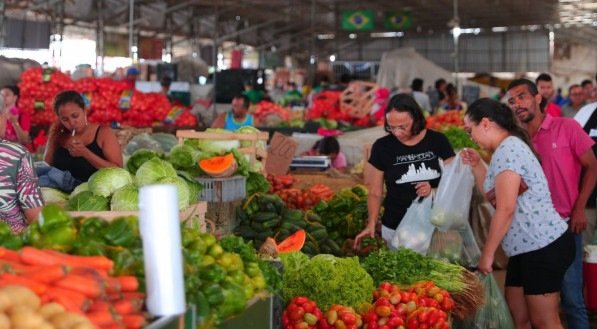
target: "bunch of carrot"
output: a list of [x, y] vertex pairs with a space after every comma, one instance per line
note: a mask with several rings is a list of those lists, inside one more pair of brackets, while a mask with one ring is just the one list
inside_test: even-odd
[[54, 302], [61, 304], [68, 311], [85, 315], [96, 327], [109, 329], [114, 328], [140, 328], [148, 322], [142, 310], [145, 297], [144, 293], [138, 291], [139, 285], [137, 278], [133, 276], [121, 276], [113, 277], [108, 274], [113, 266], [113, 261], [103, 256], [76, 256], [45, 249], [38, 249], [27, 246], [18, 251], [11, 250], [0, 247], [0, 287], [8, 285], [21, 285], [30, 289], [40, 297], [43, 303]]

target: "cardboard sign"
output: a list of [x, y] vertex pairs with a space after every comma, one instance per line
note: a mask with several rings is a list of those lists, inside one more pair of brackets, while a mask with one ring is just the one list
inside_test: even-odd
[[276, 175], [285, 175], [288, 171], [298, 145], [296, 141], [291, 138], [277, 132], [275, 132], [272, 138], [267, 151], [267, 159], [265, 169], [266, 173]]

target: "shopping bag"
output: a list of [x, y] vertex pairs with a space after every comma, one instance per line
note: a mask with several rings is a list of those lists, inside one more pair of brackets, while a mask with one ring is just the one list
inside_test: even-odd
[[491, 274], [485, 275], [477, 273], [485, 291], [485, 302], [479, 309], [474, 316], [466, 320], [455, 322], [453, 328], [462, 329], [514, 329], [515, 326], [506, 302], [498, 285], [493, 275]]
[[470, 168], [462, 162], [460, 154], [457, 154], [452, 161], [444, 167], [434, 200], [434, 203], [431, 212], [431, 223], [444, 232], [450, 229], [463, 230], [468, 221], [469, 210], [474, 184], [474, 177]]
[[404, 247], [412, 250], [420, 254], [425, 255], [431, 241], [431, 237], [435, 228], [434, 227], [429, 220], [432, 203], [432, 195], [424, 198], [418, 198], [413, 201], [396, 230], [391, 242], [391, 247], [394, 248]]
[[467, 221], [463, 230], [452, 230], [442, 231], [436, 228], [432, 235], [428, 250], [426, 255], [438, 259], [465, 267], [471, 269], [477, 267], [481, 253], [470, 226]]

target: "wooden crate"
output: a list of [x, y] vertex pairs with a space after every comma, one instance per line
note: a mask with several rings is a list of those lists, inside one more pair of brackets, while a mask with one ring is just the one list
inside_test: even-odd
[[[203, 233], [207, 231], [205, 215], [207, 211], [207, 202], [201, 201], [191, 205], [179, 212], [180, 221], [189, 221], [188, 224], [200, 228]], [[139, 211], [70, 211], [69, 214], [73, 217], [97, 217], [102, 218], [108, 221], [112, 221], [116, 218], [128, 216], [139, 216]]]
[[193, 130], [179, 130], [175, 133], [181, 144], [186, 139], [197, 139], [220, 140], [228, 140], [251, 141], [252, 146], [237, 149], [242, 153], [250, 156], [249, 162], [253, 166], [258, 161], [256, 157], [261, 157], [262, 166], [262, 170], [264, 170], [267, 157], [267, 151], [257, 147], [257, 143], [260, 141], [267, 143], [269, 136], [268, 132], [248, 133], [228, 133], [206, 132], [200, 132]]
[[304, 188], [308, 188], [315, 184], [322, 184], [326, 185], [335, 192], [345, 188], [353, 187], [354, 185], [363, 183], [361, 179], [353, 175], [341, 174], [335, 175], [328, 172], [296, 172], [291, 175], [299, 181], [293, 185], [294, 187], [303, 189]]

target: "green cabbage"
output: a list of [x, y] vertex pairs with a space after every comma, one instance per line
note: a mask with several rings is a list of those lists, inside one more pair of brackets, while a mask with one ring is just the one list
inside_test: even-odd
[[65, 193], [57, 189], [46, 187], [40, 187], [41, 191], [42, 197], [45, 203], [65, 203], [68, 199], [68, 195]]
[[371, 302], [371, 293], [374, 289], [373, 278], [360, 266], [358, 258], [340, 258], [327, 254], [317, 255], [310, 259], [305, 258], [299, 251], [280, 255], [284, 270], [284, 276], [282, 292], [285, 299], [289, 300], [296, 296], [305, 296], [315, 301], [320, 308], [328, 309], [334, 304], [339, 304], [356, 308], [365, 302]]
[[198, 180], [188, 173], [184, 171], [177, 171], [178, 175], [180, 178], [184, 179], [188, 186], [190, 195], [189, 202], [191, 204], [200, 201], [200, 193], [203, 188], [203, 187], [199, 182]]
[[[246, 134], [257, 133], [261, 132], [260, 130], [252, 126], [242, 126], [234, 132], [239, 133]], [[240, 146], [243, 147], [251, 147], [252, 145], [252, 141], [248, 140], [244, 140], [240, 141]], [[266, 142], [262, 140], [256, 143], [257, 148], [265, 149], [266, 147]]]
[[134, 211], [139, 210], [138, 204], [139, 196], [139, 190], [134, 184], [130, 184], [120, 188], [113, 193], [110, 204], [110, 210], [115, 211]]
[[175, 135], [168, 133], [153, 133], [150, 137], [159, 143], [163, 152], [165, 153], [172, 149], [173, 147], [179, 143], [178, 139]]
[[180, 144], [173, 147], [169, 155], [168, 160], [175, 168], [180, 169], [184, 169], [193, 167], [198, 165], [198, 160], [201, 154], [201, 152], [188, 145]]
[[[216, 155], [221, 155], [229, 152], [235, 149], [240, 147], [240, 141], [232, 139], [226, 140], [215, 140], [201, 139], [197, 139], [193, 142], [200, 151], [207, 153], [211, 156]], [[232, 134], [232, 132], [223, 129], [215, 128], [208, 128], [205, 132], [210, 132], [226, 134]]]
[[157, 183], [162, 184], [170, 184], [175, 185], [177, 190], [178, 206], [179, 209], [183, 209], [188, 207], [190, 203], [190, 193], [189, 188], [186, 181], [182, 178], [176, 176], [174, 177], [165, 177], [159, 180]]
[[84, 191], [79, 193], [69, 200], [64, 210], [73, 211], [105, 211], [109, 210], [109, 203], [108, 198], [101, 196], [97, 195], [90, 191]]
[[153, 158], [158, 158], [161, 156], [157, 152], [152, 150], [146, 149], [138, 149], [130, 156], [126, 163], [126, 168], [130, 173], [134, 175], [140, 166], [147, 161]]
[[88, 182], [83, 182], [74, 188], [74, 189], [70, 194], [69, 198], [71, 198], [80, 193], [84, 191], [89, 191]]
[[177, 177], [177, 173], [173, 166], [169, 162], [162, 160], [158, 158], [154, 158], [145, 162], [137, 171], [135, 176], [135, 180], [138, 186], [142, 186], [154, 183], [156, 183], [162, 179], [170, 177], [170, 178]]
[[90, 191], [100, 196], [108, 197], [116, 190], [126, 185], [133, 183], [133, 179], [131, 175], [127, 170], [117, 167], [110, 167], [108, 168], [101, 168], [90, 177], [88, 183], [89, 191]]

